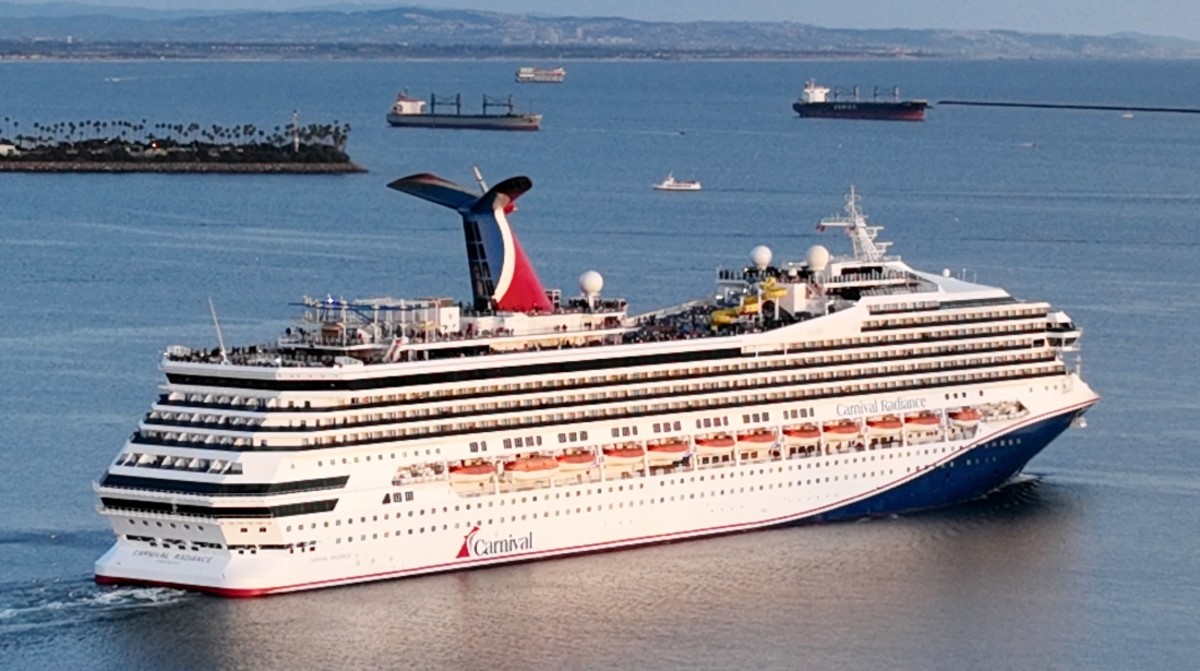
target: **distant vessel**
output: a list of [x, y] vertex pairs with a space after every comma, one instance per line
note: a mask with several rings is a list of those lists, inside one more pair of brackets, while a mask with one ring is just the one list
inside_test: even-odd
[[[389, 124], [396, 127], [537, 131], [543, 115], [515, 113], [512, 95], [502, 100], [483, 95], [482, 114], [462, 114], [461, 94], [457, 94], [451, 99], [440, 99], [431, 93], [429, 113], [425, 111], [426, 100], [410, 97], [402, 91], [398, 96], [386, 117]], [[454, 107], [454, 113], [437, 113], [438, 105]], [[493, 108], [505, 109], [504, 113], [488, 113]]]
[[531, 67], [520, 67], [516, 72], [515, 81], [519, 83], [563, 83], [566, 73], [565, 68], [560, 67], [551, 69], [547, 69]]
[[880, 100], [877, 87], [871, 100], [860, 100], [858, 87], [853, 87], [848, 95], [842, 94], [827, 87], [820, 86], [813, 80], [808, 80], [799, 99], [791, 106], [801, 118], [865, 119], [874, 120], [924, 121], [924, 110], [929, 106], [926, 100], [901, 100], [898, 87], [893, 88], [891, 100]]
[[673, 177], [673, 173], [669, 173], [667, 177], [661, 182], [653, 185], [653, 189], [667, 191], [697, 191], [701, 190], [701, 184], [699, 181], [685, 180], [677, 180]]

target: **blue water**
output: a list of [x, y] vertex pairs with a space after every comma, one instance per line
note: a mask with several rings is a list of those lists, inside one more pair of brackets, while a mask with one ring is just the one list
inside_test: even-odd
[[[22, 123], [106, 119], [283, 126], [297, 109], [302, 122], [350, 122], [350, 154], [371, 172], [352, 176], [0, 175], [0, 416], [6, 420], [0, 498], [0, 668], [748, 668], [1194, 668], [1200, 628], [1200, 481], [1196, 334], [1200, 332], [1200, 116], [935, 107], [924, 124], [799, 120], [789, 107], [806, 77], [836, 85], [899, 86], [916, 97], [1200, 107], [1200, 62], [578, 62], [562, 86], [512, 85], [513, 62], [494, 62], [0, 63], [3, 114]], [[90, 583], [91, 563], [111, 542], [90, 488], [158, 394], [157, 354], [168, 344], [214, 345], [207, 300], [213, 298], [229, 342], [273, 338], [301, 295], [468, 295], [460, 227], [451, 214], [384, 188], [394, 177], [429, 171], [470, 184], [473, 163], [493, 182], [518, 173], [534, 179], [513, 220], [543, 281], [573, 294], [579, 273], [594, 267], [605, 275], [605, 294], [627, 296], [638, 311], [707, 294], [713, 267], [743, 263], [757, 243], [793, 258], [818, 241], [842, 250], [842, 241], [815, 233], [815, 220], [836, 212], [850, 183], [864, 195], [863, 206], [910, 264], [931, 270], [949, 269], [1067, 309], [1084, 330], [1084, 375], [1103, 398], [1085, 431], [1068, 431], [1030, 464], [1031, 480], [983, 501], [936, 513], [741, 535], [614, 553], [249, 601], [227, 601], [158, 589], [101, 589]], [[416, 95], [461, 93], [472, 108], [481, 94], [517, 94], [518, 107], [544, 113], [543, 131], [531, 134], [388, 129], [382, 115], [401, 87]], [[669, 194], [649, 189], [669, 172], [705, 183], [700, 194]]]

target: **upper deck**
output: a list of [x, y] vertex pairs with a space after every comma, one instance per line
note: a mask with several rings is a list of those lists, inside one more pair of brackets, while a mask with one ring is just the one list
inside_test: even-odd
[[[677, 352], [723, 348], [748, 348], [771, 340], [773, 331], [802, 323], [820, 322], [858, 306], [866, 307], [858, 321], [865, 323], [870, 315], [1017, 302], [1003, 290], [948, 276], [918, 272], [887, 252], [890, 244], [876, 240], [883, 227], [868, 224], [853, 187], [846, 199], [845, 215], [822, 219], [817, 231], [841, 228], [852, 242], [852, 254], [834, 257], [823, 245], [812, 246], [802, 260], [773, 263], [773, 252], [763, 245], [752, 250], [749, 266], [716, 269], [717, 292], [708, 297], [639, 315], [629, 315], [626, 300], [602, 297], [603, 277], [589, 270], [579, 278], [580, 296], [563, 300], [559, 290], [544, 290], [508, 222], [516, 198], [532, 186], [527, 177], [510, 178], [479, 196], [464, 188], [431, 175], [416, 175], [391, 183], [393, 188], [457, 210], [464, 219], [474, 296], [471, 306], [446, 298], [399, 299], [384, 297], [357, 300], [304, 298], [297, 323], [272, 342], [226, 349], [218, 331], [219, 348], [194, 349], [177, 344], [167, 349], [162, 364], [165, 371], [264, 378], [264, 369], [336, 369], [339, 378], [371, 366], [409, 364], [413, 368], [461, 368], [461, 360], [474, 357], [555, 351], [563, 359], [575, 359], [568, 351], [590, 347], [589, 357], [612, 358], [659, 349], [648, 345], [667, 343]], [[791, 328], [787, 337], [793, 341], [804, 337]], [[274, 377], [295, 377], [281, 372]]]

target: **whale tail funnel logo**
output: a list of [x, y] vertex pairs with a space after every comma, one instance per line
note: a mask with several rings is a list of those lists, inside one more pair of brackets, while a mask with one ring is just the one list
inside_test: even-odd
[[464, 537], [463, 543], [456, 557], [457, 558], [469, 558], [471, 555], [469, 546], [475, 534], [480, 530], [480, 526], [474, 526]]
[[531, 179], [523, 176], [509, 178], [492, 187], [482, 196], [462, 186], [431, 174], [423, 173], [398, 179], [388, 184], [389, 188], [456, 210], [462, 217], [475, 310], [494, 310], [517, 312], [551, 312], [553, 307], [541, 283], [521, 247], [507, 217], [517, 198], [532, 187]]

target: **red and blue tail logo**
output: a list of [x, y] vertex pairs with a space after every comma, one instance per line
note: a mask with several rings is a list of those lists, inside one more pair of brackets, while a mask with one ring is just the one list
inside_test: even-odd
[[515, 312], [550, 312], [553, 308], [537, 275], [522, 249], [507, 217], [517, 198], [532, 187], [531, 179], [523, 176], [513, 177], [496, 185], [480, 196], [457, 184], [430, 174], [417, 174], [390, 182], [389, 187], [456, 210], [462, 217], [475, 310], [492, 309]]
[[470, 544], [475, 534], [480, 530], [480, 526], [475, 526], [466, 534], [462, 545], [456, 557], [457, 558], [466, 558], [471, 557]]

